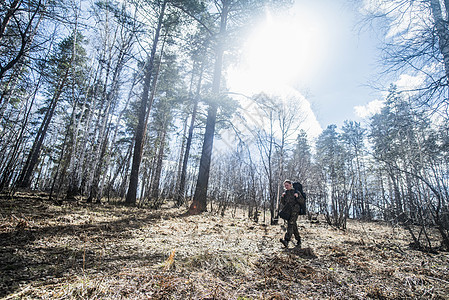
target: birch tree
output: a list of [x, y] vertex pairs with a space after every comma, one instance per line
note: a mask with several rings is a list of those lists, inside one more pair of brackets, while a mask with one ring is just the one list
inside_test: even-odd
[[50, 65], [53, 68], [50, 70], [49, 83], [49, 94], [50, 98], [48, 102], [42, 122], [35, 137], [33, 144], [20, 174], [17, 185], [20, 187], [30, 188], [32, 176], [39, 159], [42, 146], [59, 101], [68, 84], [70, 75], [75, 76], [77, 75], [71, 73], [73, 63], [83, 59], [81, 54], [85, 51], [80, 48], [81, 36], [76, 30], [74, 33], [63, 41], [58, 46], [58, 50], [50, 60]]
[[359, 218], [364, 218], [371, 219], [371, 213], [366, 190], [366, 176], [364, 160], [365, 148], [365, 134], [366, 130], [361, 127], [359, 122], [345, 121], [344, 125], [342, 128], [341, 139], [344, 153], [347, 160], [346, 166], [347, 170], [346, 173], [350, 181], [353, 212], [354, 217]]
[[[100, 2], [96, 4], [98, 22], [103, 26], [97, 26], [98, 34], [101, 43], [100, 62], [101, 74], [104, 74], [98, 82], [101, 108], [98, 116], [96, 130], [97, 135], [92, 144], [92, 154], [88, 163], [89, 167], [87, 169], [91, 170], [88, 175], [88, 186], [89, 190], [88, 203], [96, 199], [98, 203], [102, 197], [103, 189], [105, 184], [107, 171], [109, 166], [105, 165], [109, 160], [117, 138], [118, 123], [115, 124], [115, 130], [113, 130], [113, 120], [119, 105], [121, 86], [125, 81], [125, 68], [128, 63], [133, 62], [133, 47], [137, 37], [137, 32], [139, 25], [131, 11], [125, 3], [117, 4], [110, 3], [106, 5]], [[73, 182], [72, 187], [76, 191], [79, 182]], [[123, 112], [119, 114], [116, 122], [120, 122]], [[77, 169], [72, 169], [75, 173]], [[74, 176], [71, 178], [80, 178]], [[85, 165], [82, 169], [86, 169]]]

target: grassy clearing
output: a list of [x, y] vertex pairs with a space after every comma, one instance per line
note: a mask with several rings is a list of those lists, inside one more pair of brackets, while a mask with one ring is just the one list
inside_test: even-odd
[[399, 228], [394, 228], [381, 223], [365, 223], [349, 220], [347, 231], [334, 230], [323, 222], [312, 224], [301, 218], [298, 223], [303, 240], [303, 249], [283, 249], [278, 241], [284, 232], [282, 226], [269, 226], [252, 222], [245, 217], [242, 210], [234, 217], [228, 216], [220, 217], [207, 213], [200, 216], [183, 216], [185, 209], [164, 208], [158, 211], [109, 205], [89, 206], [73, 203], [56, 206], [36, 196], [25, 195], [17, 199], [1, 198], [0, 253], [1, 260], [0, 297], [7, 299], [258, 299], [449, 299], [449, 252], [430, 254], [409, 249], [408, 233]]

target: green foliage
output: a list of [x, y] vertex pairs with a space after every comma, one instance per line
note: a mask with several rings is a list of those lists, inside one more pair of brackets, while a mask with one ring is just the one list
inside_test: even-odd
[[286, 174], [291, 174], [293, 180], [299, 180], [303, 185], [308, 186], [311, 182], [310, 177], [312, 162], [312, 158], [311, 147], [308, 140], [307, 133], [303, 130], [301, 130], [297, 137], [295, 147], [292, 151], [291, 155], [287, 161], [287, 167]]
[[48, 60], [44, 61], [45, 60], [40, 61], [39, 64], [45, 75], [45, 79], [49, 85], [49, 91], [52, 95], [56, 90], [62, 79], [67, 77], [66, 81], [69, 83], [75, 83], [79, 85], [84, 81], [85, 69], [85, 64], [87, 60], [87, 55], [83, 44], [85, 43], [84, 36], [79, 32], [78, 32], [65, 38], [56, 46]]
[[334, 125], [329, 125], [319, 136], [316, 144], [317, 152], [317, 160], [324, 168], [327, 173], [333, 178], [336, 174], [336, 167], [339, 163], [339, 156], [341, 152], [341, 147], [339, 141], [339, 135], [336, 130], [338, 126]]

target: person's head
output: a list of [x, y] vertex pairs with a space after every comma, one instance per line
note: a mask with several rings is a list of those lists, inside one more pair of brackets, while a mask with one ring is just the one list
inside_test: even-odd
[[290, 180], [285, 180], [283, 184], [284, 184], [284, 188], [287, 190], [289, 190], [293, 188], [292, 185], [292, 181]]

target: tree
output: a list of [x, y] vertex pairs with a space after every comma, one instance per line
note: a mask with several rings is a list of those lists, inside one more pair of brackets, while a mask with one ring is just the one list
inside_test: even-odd
[[48, 63], [50, 67], [48, 78], [49, 87], [48, 92], [50, 98], [48, 102], [48, 106], [44, 109], [45, 113], [40, 127], [35, 137], [34, 142], [23, 167], [17, 183], [19, 187], [30, 188], [32, 176], [39, 158], [42, 146], [55, 111], [62, 94], [67, 87], [70, 76], [76, 76], [78, 75], [70, 72], [74, 70], [72, 64], [82, 64], [85, 59], [85, 52], [82, 46], [82, 41], [83, 37], [76, 30], [72, 35], [65, 39], [58, 45], [56, 53], [51, 57]]
[[[264, 168], [264, 172], [268, 179], [271, 219], [271, 224], [276, 224], [278, 221], [277, 216], [282, 185], [287, 170], [291, 169], [291, 162], [288, 161], [288, 154], [291, 150], [292, 140], [292, 135], [299, 131], [299, 128], [303, 121], [297, 99], [293, 98], [282, 98], [278, 96], [271, 96], [263, 93], [253, 97], [258, 107], [258, 113], [261, 118], [260, 124], [265, 124], [260, 128], [253, 129], [256, 134], [257, 145]], [[296, 176], [298, 171], [293, 169], [289, 176]]]
[[[426, 115], [412, 108], [410, 101], [405, 100], [402, 94], [398, 93], [397, 89], [393, 86], [381, 112], [373, 117], [370, 137], [373, 143], [374, 157], [379, 167], [387, 173], [387, 178], [391, 186], [391, 201], [386, 208], [392, 222], [398, 222], [407, 228], [413, 240], [414, 246], [420, 249], [432, 247], [427, 233], [428, 227], [436, 225], [441, 235], [443, 245], [448, 249], [449, 243], [449, 223], [447, 219], [447, 195], [443, 192], [447, 187], [447, 177], [443, 174], [447, 168], [447, 161], [440, 156], [447, 152], [446, 146], [440, 147], [434, 145], [444, 145], [444, 142], [438, 140], [435, 128], [442, 128], [432, 124]], [[419, 231], [416, 233], [412, 224], [419, 225]], [[427, 247], [422, 246], [423, 237]], [[440, 138], [448, 135], [444, 133]]]
[[307, 195], [308, 210], [312, 212], [316, 201], [316, 196], [311, 191], [317, 190], [313, 185], [318, 182], [312, 178], [314, 173], [312, 162], [312, 156], [311, 147], [307, 135], [305, 131], [301, 129], [296, 139], [296, 143], [294, 148], [292, 149], [292, 153], [288, 156], [286, 161], [287, 165], [287, 168], [285, 172], [291, 176], [291, 180], [299, 181], [303, 186], [304, 190]]
[[[46, 1], [26, 1], [12, 0], [14, 1], [2, 2], [0, 6], [2, 9], [0, 25], [0, 82], [2, 82], [6, 74], [20, 62], [22, 61], [29, 50], [34, 36], [44, 15], [46, 5]], [[5, 92], [0, 99], [0, 107], [3, 101]]]
[[46, 31], [57, 17], [55, 11], [60, 5], [61, 1], [4, 1], [0, 3], [0, 123], [0, 149], [1, 153], [0, 157], [1, 171], [0, 180], [0, 190], [10, 187], [17, 178], [17, 173], [23, 162], [30, 133], [36, 130], [32, 126], [35, 109], [41, 98], [41, 90], [45, 83], [44, 72], [45, 67], [39, 62], [47, 60], [53, 48], [58, 35], [55, 30]]
[[[139, 170], [142, 157], [143, 147], [147, 124], [155, 91], [157, 80], [157, 72], [155, 69], [155, 56], [159, 45], [159, 41], [162, 29], [165, 28], [166, 32], [170, 32], [170, 27], [177, 24], [172, 21], [177, 19], [176, 14], [170, 16], [165, 20], [166, 10], [170, 7], [174, 8], [192, 15], [199, 14], [204, 8], [201, 4], [194, 0], [188, 1], [171, 1], [165, 0], [160, 2], [156, 1], [157, 10], [157, 23], [152, 42], [151, 51], [148, 56], [145, 71], [141, 101], [138, 113], [138, 124], [135, 132], [133, 158], [129, 186], [126, 198], [126, 202], [129, 206], [135, 204], [136, 200], [139, 175]], [[174, 19], [170, 18], [174, 15]]]
[[371, 219], [371, 214], [369, 204], [367, 200], [367, 196], [365, 184], [365, 179], [366, 175], [363, 160], [365, 149], [364, 139], [366, 130], [361, 127], [360, 123], [351, 121], [345, 121], [344, 125], [342, 128], [341, 139], [344, 153], [347, 160], [346, 164], [348, 169], [347, 174], [351, 181], [351, 193], [353, 212], [354, 217]]
[[387, 22], [378, 24], [384, 24], [386, 40], [383, 60], [386, 65], [386, 72], [394, 74], [405, 73], [423, 80], [418, 86], [406, 87], [405, 90], [414, 90], [421, 95], [413, 99], [419, 104], [424, 105], [430, 111], [436, 110], [447, 119], [448, 94], [449, 66], [449, 46], [448, 5], [447, 1], [433, 0], [414, 1], [410, 0], [397, 0], [391, 1], [384, 0], [380, 1], [368, 1], [364, 7], [368, 20], [381, 20]]
[[[109, 166], [105, 165], [114, 152], [112, 150], [116, 142], [119, 125], [123, 111], [119, 114], [114, 131], [113, 118], [114, 114], [119, 105], [121, 85], [126, 82], [124, 78], [126, 74], [125, 68], [127, 63], [132, 62], [133, 47], [135, 42], [139, 25], [125, 3], [120, 4], [111, 2], [96, 2], [94, 7], [98, 21], [97, 30], [98, 41], [101, 45], [99, 51], [99, 72], [105, 75], [99, 76], [95, 84], [98, 91], [100, 106], [95, 129], [96, 134], [92, 143], [92, 153], [88, 161], [88, 168], [84, 163], [80, 170], [89, 170], [87, 177], [88, 203], [96, 199], [98, 203], [102, 197], [107, 171]], [[71, 171], [75, 173], [69, 186], [68, 197], [72, 196], [78, 192], [80, 174], [73, 162]]]
[[[223, 0], [219, 1], [215, 1], [215, 10], [217, 11], [219, 23], [217, 25], [217, 32], [211, 29], [207, 30], [215, 37], [214, 44], [214, 50], [215, 58], [211, 92], [213, 99], [220, 99], [222, 72], [225, 48], [231, 42], [230, 39], [229, 25], [233, 23], [241, 27], [245, 22], [248, 24], [251, 17], [254, 17], [260, 9], [265, 7], [266, 1], [250, 1]], [[197, 214], [206, 210], [207, 206], [207, 193], [213, 145], [218, 107], [217, 101], [212, 101], [209, 105], [207, 116], [206, 125], [201, 155], [198, 178], [192, 204], [189, 209], [189, 214]]]
[[256, 131], [256, 142], [259, 152], [263, 166], [264, 172], [267, 177], [268, 183], [268, 194], [270, 206], [270, 224], [274, 225], [277, 222], [276, 217], [276, 208], [277, 192], [278, 180], [275, 176], [275, 168], [274, 163], [275, 147], [274, 124], [274, 120], [273, 111], [270, 109], [266, 110], [261, 110], [267, 114], [269, 127], [265, 129], [266, 128], [261, 128]]
[[[199, 168], [198, 178], [192, 204], [189, 209], [189, 214], [197, 214], [207, 210], [207, 192], [212, 152], [218, 106], [217, 102], [213, 100], [209, 107], [207, 116], [206, 125]], [[217, 4], [217, 9], [219, 9], [220, 21], [217, 35], [219, 39], [216, 43], [214, 72], [213, 76], [212, 91], [211, 90], [212, 95], [218, 96], [220, 89], [224, 50], [224, 40], [226, 36], [228, 18], [233, 2], [232, 0], [221, 0], [221, 6]]]
[[159, 208], [162, 203], [160, 198], [162, 167], [164, 158], [166, 157], [166, 148], [171, 136], [170, 132], [173, 130], [174, 112], [178, 105], [181, 101], [182, 97], [180, 96], [183, 90], [180, 78], [179, 77], [179, 71], [176, 64], [176, 60], [177, 56], [169, 53], [166, 53], [164, 61], [162, 61], [161, 72], [161, 81], [159, 86], [158, 84], [158, 100], [155, 104], [154, 110], [154, 114], [152, 118], [152, 125], [157, 137], [155, 141], [157, 146], [153, 148], [157, 151], [155, 158], [155, 164], [152, 178], [150, 196], [149, 196], [151, 204], [154, 208]]
[[[181, 147], [181, 155], [183, 154], [182, 162], [180, 172], [177, 183], [176, 204], [179, 207], [184, 204], [187, 169], [190, 153], [193, 137], [194, 130], [196, 126], [198, 108], [201, 95], [201, 89], [203, 82], [203, 77], [205, 72], [207, 60], [207, 49], [209, 42], [209, 40], [203, 27], [199, 27], [194, 36], [189, 37], [195, 42], [190, 54], [192, 58], [193, 62], [189, 94], [189, 98], [192, 99], [192, 104], [190, 122], [187, 138], [185, 136], [185, 150]], [[194, 84], [196, 79], [196, 85]]]
[[141, 99], [138, 115], [138, 124], [135, 133], [132, 166], [129, 185], [126, 200], [127, 205], [134, 205], [136, 202], [140, 162], [142, 158], [143, 142], [146, 132], [146, 127], [148, 118], [147, 116], [151, 107], [150, 96], [150, 89], [152, 77], [154, 71], [155, 57], [163, 24], [166, 6], [168, 1], [163, 0], [159, 9], [157, 25], [155, 31], [151, 51], [149, 55], [145, 69], [145, 74]]
[[[335, 125], [329, 125], [321, 134], [318, 138], [316, 145], [317, 157], [317, 163], [322, 169], [323, 175], [330, 190], [322, 201], [324, 201], [324, 208], [326, 215], [326, 219], [328, 223], [339, 228], [346, 228], [346, 221], [349, 209], [347, 199], [347, 191], [346, 178], [344, 172], [344, 163], [342, 157], [342, 147], [340, 143], [339, 135]], [[329, 200], [331, 204], [327, 204]]]
[[304, 130], [301, 130], [296, 139], [296, 144], [292, 154], [289, 158], [287, 174], [292, 174], [292, 179], [299, 180], [303, 185], [307, 185], [307, 182], [310, 180], [308, 176], [310, 172], [312, 160], [312, 156], [311, 149], [308, 139], [307, 134]]

